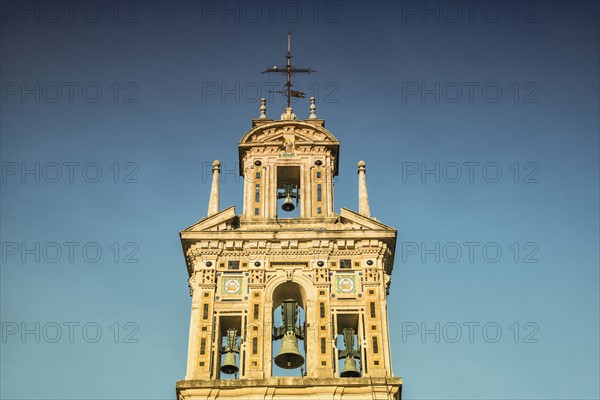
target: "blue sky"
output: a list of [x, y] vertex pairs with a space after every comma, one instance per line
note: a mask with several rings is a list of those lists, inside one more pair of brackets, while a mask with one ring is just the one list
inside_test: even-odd
[[[298, 88], [317, 99], [317, 114], [341, 143], [340, 173], [335, 186], [335, 208], [357, 209], [356, 161], [365, 159], [372, 215], [399, 230], [389, 307], [394, 374], [404, 378], [404, 399], [595, 399], [599, 397], [599, 12], [598, 2], [271, 2], [165, 2], [155, 1], [58, 3], [2, 1], [0, 34], [2, 96], [0, 117], [2, 174], [1, 201], [1, 398], [6, 399], [173, 399], [175, 384], [185, 373], [190, 304], [186, 269], [177, 233], [205, 215], [210, 185], [208, 167], [216, 157], [223, 163], [222, 206], [234, 205], [241, 212], [243, 180], [236, 176], [237, 143], [258, 115], [259, 97], [267, 97], [268, 116], [278, 117], [285, 102], [268, 88], [281, 88], [281, 77], [259, 74], [265, 67], [284, 63], [287, 30], [292, 31], [293, 64], [318, 69], [318, 73], [297, 77]], [[293, 104], [300, 119], [309, 116], [307, 99]]]

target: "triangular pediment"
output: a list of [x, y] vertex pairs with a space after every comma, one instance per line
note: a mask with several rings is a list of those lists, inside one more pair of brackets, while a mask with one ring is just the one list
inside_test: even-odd
[[231, 206], [213, 215], [205, 217], [200, 220], [191, 226], [183, 230], [180, 234], [195, 232], [217, 231], [232, 230], [239, 226], [239, 219], [235, 212], [235, 206]]
[[340, 213], [340, 222], [345, 228], [350, 229], [375, 230], [381, 231], [381, 230], [393, 232], [397, 232], [395, 229], [378, 221], [373, 218], [365, 216], [345, 208], [341, 208]]

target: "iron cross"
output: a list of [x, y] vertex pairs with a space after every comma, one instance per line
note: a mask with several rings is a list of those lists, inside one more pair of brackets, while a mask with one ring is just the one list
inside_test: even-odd
[[267, 68], [267, 69], [261, 73], [269, 73], [278, 72], [284, 74], [287, 78], [286, 89], [277, 92], [287, 95], [287, 107], [291, 107], [291, 97], [302, 98], [306, 97], [303, 92], [292, 90], [291, 75], [298, 73], [307, 73], [318, 72], [310, 68], [298, 68], [291, 65], [291, 51], [290, 46], [291, 36], [291, 32], [288, 32], [287, 53], [286, 57], [287, 59], [287, 65], [280, 67], [276, 66]]

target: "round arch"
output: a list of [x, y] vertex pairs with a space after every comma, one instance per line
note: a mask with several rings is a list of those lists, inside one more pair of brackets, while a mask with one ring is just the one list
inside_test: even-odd
[[272, 302], [272, 308], [275, 309], [281, 305], [281, 302], [289, 298], [296, 300], [304, 309], [308, 300], [316, 299], [316, 292], [311, 280], [305, 276], [301, 275], [295, 276], [290, 280], [286, 275], [282, 275], [274, 277], [266, 283], [265, 292], [265, 297], [267, 300]]

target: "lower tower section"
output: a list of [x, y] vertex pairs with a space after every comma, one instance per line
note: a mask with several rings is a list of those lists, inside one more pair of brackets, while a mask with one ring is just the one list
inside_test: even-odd
[[387, 311], [387, 301], [396, 235], [395, 229], [344, 208], [337, 217], [317, 220], [303, 219], [248, 221], [231, 207], [203, 220], [180, 233], [188, 265], [192, 309], [186, 379], [177, 383], [177, 399], [286, 399], [400, 399], [402, 380], [392, 374]]

